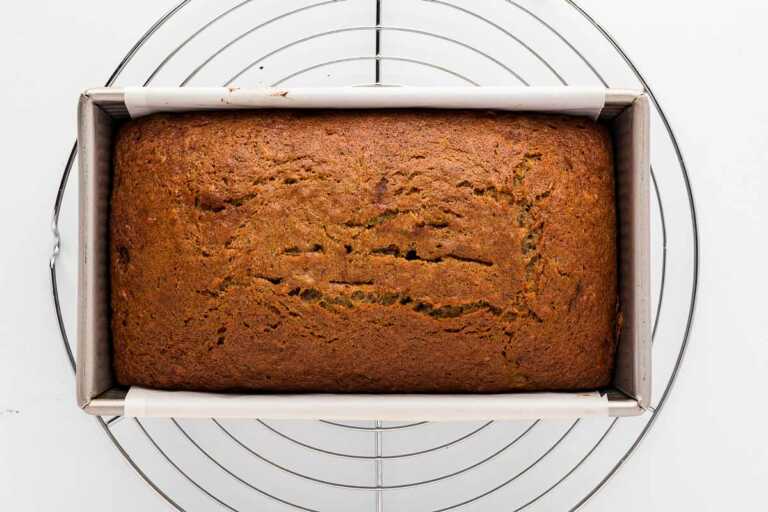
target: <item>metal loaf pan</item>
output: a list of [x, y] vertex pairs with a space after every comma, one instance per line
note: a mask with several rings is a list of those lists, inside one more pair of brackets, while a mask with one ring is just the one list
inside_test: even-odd
[[233, 88], [135, 89], [102, 88], [85, 91], [79, 101], [78, 124], [80, 197], [77, 356], [77, 397], [80, 407], [90, 414], [141, 416], [303, 418], [409, 420], [458, 420], [554, 418], [592, 416], [627, 416], [640, 414], [649, 406], [651, 391], [649, 152], [649, 100], [643, 92], [622, 90], [599, 90], [601, 102], [592, 114], [611, 126], [614, 146], [617, 193], [620, 299], [624, 323], [618, 343], [615, 375], [610, 389], [589, 393], [520, 393], [477, 395], [335, 395], [331, 394], [267, 395], [228, 395], [212, 393], [173, 392], [117, 388], [112, 371], [109, 276], [109, 204], [112, 170], [112, 138], [116, 122], [153, 111], [240, 108], [305, 108], [309, 107], [370, 108], [390, 107], [495, 108], [588, 114], [591, 108], [574, 99], [573, 88], [387, 88], [272, 89], [241, 90]]

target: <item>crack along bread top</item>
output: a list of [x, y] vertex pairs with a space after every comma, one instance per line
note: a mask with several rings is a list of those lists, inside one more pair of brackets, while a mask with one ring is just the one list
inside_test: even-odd
[[119, 383], [166, 389], [359, 392], [487, 392], [590, 389], [607, 385], [612, 377], [616, 312], [616, 246], [613, 172], [610, 137], [605, 127], [585, 118], [476, 111], [254, 111], [218, 113], [160, 114], [124, 123], [116, 137], [111, 220], [113, 362]]

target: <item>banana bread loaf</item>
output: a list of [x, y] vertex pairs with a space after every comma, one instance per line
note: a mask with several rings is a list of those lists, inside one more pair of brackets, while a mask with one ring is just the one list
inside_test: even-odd
[[617, 284], [614, 185], [610, 136], [604, 127], [586, 118], [478, 111], [250, 111], [153, 115], [124, 123], [116, 136], [111, 214], [112, 316], [115, 372], [120, 384], [167, 389], [314, 392], [489, 392], [591, 389], [609, 384], [614, 360]]

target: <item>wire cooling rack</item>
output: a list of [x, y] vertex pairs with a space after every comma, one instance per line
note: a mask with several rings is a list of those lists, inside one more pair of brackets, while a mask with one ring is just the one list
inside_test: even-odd
[[[357, 85], [596, 85], [644, 89], [652, 98], [652, 209], [653, 377], [655, 389], [650, 412], [638, 418], [513, 422], [418, 423], [302, 421], [141, 419], [97, 418], [105, 433], [146, 483], [178, 510], [433, 511], [466, 510], [576, 510], [612, 476], [643, 439], [663, 407], [679, 369], [687, 343], [697, 288], [698, 254], [696, 219], [687, 170], [671, 127], [648, 84], [618, 44], [591, 16], [572, 1], [454, 0], [245, 0], [238, 3], [184, 0], [154, 23], [121, 61], [105, 85]], [[67, 333], [75, 331], [77, 215], [77, 183], [67, 183], [77, 155], [74, 146], [64, 169], [54, 209], [54, 251], [50, 265], [54, 301], [65, 349], [73, 368], [75, 362]]]

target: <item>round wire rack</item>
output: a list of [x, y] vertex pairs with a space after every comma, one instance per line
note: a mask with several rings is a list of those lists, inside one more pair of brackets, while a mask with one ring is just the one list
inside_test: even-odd
[[[577, 510], [607, 482], [644, 438], [666, 401], [682, 362], [693, 316], [698, 276], [698, 246], [695, 210], [686, 166], [670, 125], [650, 87], [620, 46], [594, 19], [573, 1], [493, 0], [251, 0], [211, 2], [184, 0], [156, 21], [123, 58], [105, 85], [236, 85], [240, 86], [401, 85], [597, 85], [645, 90], [651, 96], [652, 198], [653, 396], [650, 411], [637, 418], [594, 418], [573, 421], [398, 423], [371, 420], [362, 422], [96, 418], [108, 437], [146, 483], [178, 510], [432, 511], [463, 510]], [[50, 266], [54, 302], [67, 356], [74, 369], [73, 348], [66, 333], [75, 331], [77, 216], [77, 183], [67, 181], [76, 160], [76, 144], [66, 162], [54, 208], [54, 250]]]

